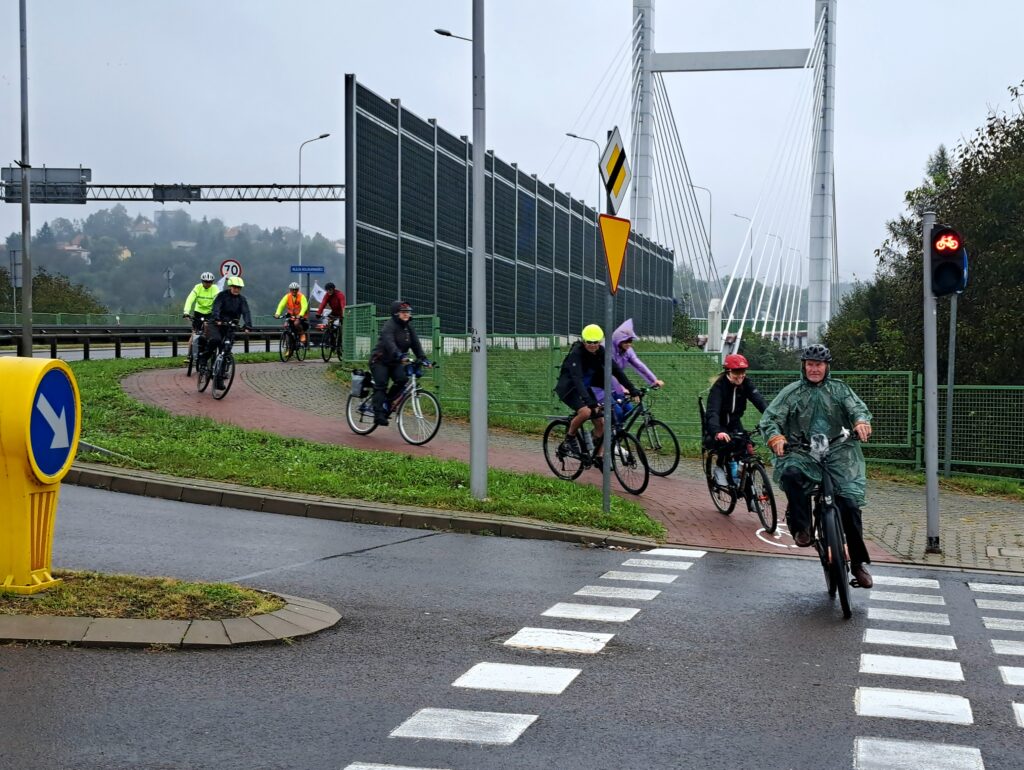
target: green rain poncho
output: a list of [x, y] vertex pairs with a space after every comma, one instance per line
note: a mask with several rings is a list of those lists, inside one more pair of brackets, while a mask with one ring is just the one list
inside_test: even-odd
[[[845, 382], [833, 379], [829, 372], [821, 383], [814, 385], [803, 376], [800, 380], [785, 387], [774, 399], [764, 413], [758, 427], [768, 441], [777, 434], [785, 436], [789, 444], [788, 453], [774, 459], [774, 480], [780, 484], [783, 472], [790, 467], [797, 468], [808, 480], [808, 490], [822, 479], [820, 468], [804, 449], [797, 448], [800, 441], [809, 441], [812, 435], [820, 433], [832, 438], [861, 422], [870, 422], [873, 417], [865, 404]], [[837, 494], [855, 501], [859, 505], [864, 505], [866, 488], [865, 462], [859, 441], [847, 441], [830, 449], [826, 462], [838, 487]]]

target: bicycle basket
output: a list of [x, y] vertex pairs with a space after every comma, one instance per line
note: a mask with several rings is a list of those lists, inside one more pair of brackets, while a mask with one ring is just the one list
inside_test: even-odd
[[352, 374], [351, 383], [351, 392], [354, 398], [365, 398], [367, 394], [369, 382], [369, 378], [368, 373], [361, 370], [354, 370]]

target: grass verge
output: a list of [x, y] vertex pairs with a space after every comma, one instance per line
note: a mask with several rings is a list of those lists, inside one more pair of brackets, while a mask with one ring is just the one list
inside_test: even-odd
[[62, 579], [62, 583], [46, 591], [30, 596], [21, 596], [0, 590], [0, 615], [40, 615], [74, 617], [180, 620], [219, 620], [274, 612], [284, 607], [286, 603], [279, 598], [231, 584], [187, 582], [165, 577], [144, 577], [58, 570], [53, 575]]
[[[477, 501], [469, 491], [469, 466], [461, 462], [320, 444], [258, 431], [251, 431], [199, 417], [176, 416], [130, 399], [119, 386], [122, 377], [147, 369], [180, 367], [180, 359], [123, 359], [71, 363], [82, 395], [82, 440], [123, 456], [83, 454], [83, 459], [104, 464], [158, 471], [181, 477], [230, 482], [284, 491], [449, 510], [477, 511], [594, 528], [664, 539], [664, 527], [650, 518], [639, 504], [613, 495], [610, 513], [603, 513], [601, 489], [589, 485], [573, 484], [552, 478], [493, 469], [488, 474], [489, 499]], [[276, 359], [273, 354], [238, 355], [239, 363]]]

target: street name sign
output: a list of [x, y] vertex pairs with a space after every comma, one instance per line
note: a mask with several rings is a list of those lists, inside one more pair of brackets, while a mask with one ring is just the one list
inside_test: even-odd
[[325, 273], [325, 266], [305, 265], [291, 265], [290, 270], [293, 273]]

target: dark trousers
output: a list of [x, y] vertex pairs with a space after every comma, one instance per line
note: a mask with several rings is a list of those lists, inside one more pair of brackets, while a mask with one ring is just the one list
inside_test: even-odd
[[[374, 384], [373, 404], [375, 415], [380, 418], [386, 418], [390, 410], [389, 405], [403, 390], [408, 380], [405, 370], [405, 366], [399, 362], [394, 363], [374, 362], [370, 367]], [[388, 390], [389, 379], [394, 382]]]
[[[795, 533], [804, 530], [810, 530], [812, 523], [810, 506], [811, 500], [803, 491], [806, 485], [806, 478], [797, 468], [788, 468], [781, 477], [781, 485], [787, 496], [788, 506], [786, 517], [790, 532]], [[855, 565], [871, 562], [863, 539], [862, 516], [861, 509], [854, 501], [837, 495], [835, 499], [840, 511], [843, 527], [845, 532], [851, 563]]]

